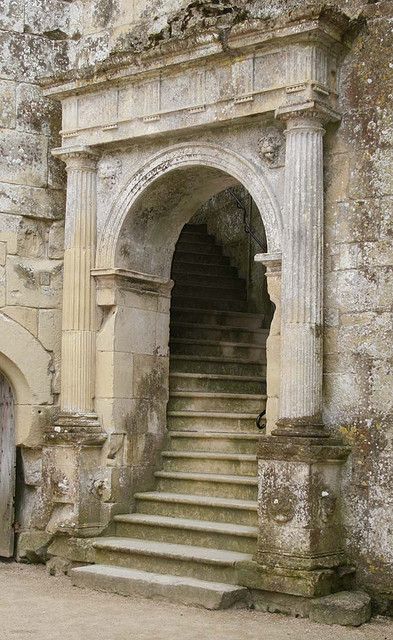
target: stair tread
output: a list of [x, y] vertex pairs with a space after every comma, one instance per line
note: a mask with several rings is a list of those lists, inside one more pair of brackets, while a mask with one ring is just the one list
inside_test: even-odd
[[258, 527], [226, 523], [173, 517], [149, 514], [132, 513], [117, 515], [113, 518], [116, 522], [145, 524], [164, 527], [183, 528], [196, 530], [204, 532], [206, 531], [218, 533], [231, 534], [231, 535], [257, 537]]
[[227, 380], [231, 380], [240, 381], [264, 382], [263, 378], [259, 376], [240, 375], [222, 374], [198, 373], [183, 372], [179, 372], [171, 371], [169, 374], [170, 377], [183, 377], [197, 379]]
[[176, 437], [180, 437], [200, 439], [208, 438], [217, 439], [245, 439], [258, 441], [261, 435], [257, 434], [251, 434], [247, 432], [215, 432], [209, 431], [205, 432], [193, 431], [177, 431], [170, 431], [170, 438]]
[[234, 412], [206, 411], [180, 410], [179, 411], [173, 410], [167, 412], [167, 415], [173, 417], [198, 417], [202, 418], [207, 417], [219, 418], [234, 419], [255, 419], [257, 416], [256, 412], [252, 413], [238, 412], [239, 413]]
[[169, 574], [161, 574], [112, 565], [98, 564], [73, 568], [70, 573], [72, 578], [73, 575], [93, 574], [93, 575], [142, 581], [147, 581], [150, 585], [154, 584], [166, 586], [180, 586], [201, 588], [219, 592], [231, 593], [245, 588], [238, 585], [206, 581], [185, 576], [177, 576]]
[[270, 330], [264, 328], [254, 329], [247, 327], [239, 327], [235, 325], [225, 325], [209, 324], [189, 322], [179, 322], [173, 321], [171, 324], [172, 327], [184, 327], [188, 328], [220, 330], [221, 331], [225, 330], [232, 331], [238, 331], [250, 333], [258, 333], [268, 335]]
[[171, 359], [182, 359], [202, 361], [217, 362], [235, 363], [244, 364], [263, 364], [262, 360], [255, 360], [251, 359], [227, 356], [200, 356], [192, 354], [171, 354]]
[[177, 337], [173, 337], [170, 339], [170, 343], [189, 344], [202, 345], [215, 346], [220, 345], [218, 346], [249, 347], [263, 349], [265, 349], [264, 345], [257, 343], [241, 342], [225, 341], [221, 341], [201, 339], [194, 339]]
[[207, 482], [216, 482], [232, 484], [258, 485], [258, 480], [256, 476], [250, 476], [232, 475], [211, 473], [189, 472], [165, 471], [158, 471], [154, 473], [155, 477], [162, 478], [184, 480], [191, 480]]
[[168, 450], [166, 451], [162, 451], [161, 455], [166, 458], [182, 458], [218, 460], [248, 461], [252, 461], [252, 462], [257, 460], [257, 456], [252, 454], [230, 453], [199, 451], [176, 451]]
[[128, 553], [127, 552], [159, 557], [170, 557], [171, 559], [200, 561], [218, 565], [232, 565], [240, 561], [251, 560], [252, 556], [249, 554], [231, 551], [214, 549], [189, 545], [184, 545], [173, 543], [152, 541], [135, 538], [113, 537], [108, 536], [96, 540], [93, 544], [94, 548], [104, 550], [109, 550]]
[[250, 399], [255, 400], [266, 399], [266, 394], [233, 393], [221, 392], [212, 392], [196, 391], [171, 391], [170, 394], [171, 397], [186, 397], [203, 398], [207, 398], [240, 399]]
[[[241, 316], [245, 318], [250, 318], [255, 319], [257, 318], [262, 320], [261, 314], [241, 311], [235, 311], [215, 309], [205, 309], [199, 308], [197, 309], [192, 307], [188, 308], [186, 307], [182, 307], [178, 309], [182, 312], [188, 312], [195, 313], [199, 311], [203, 311], [211, 314], [218, 315]], [[173, 307], [175, 311], [177, 307]]]
[[230, 498], [226, 498], [188, 494], [182, 494], [157, 491], [153, 491], [151, 492], [136, 493], [134, 497], [137, 499], [143, 499], [151, 501], [159, 500], [165, 502], [174, 502], [186, 504], [191, 504], [203, 506], [209, 506], [249, 510], [257, 511], [257, 501], [243, 500]]

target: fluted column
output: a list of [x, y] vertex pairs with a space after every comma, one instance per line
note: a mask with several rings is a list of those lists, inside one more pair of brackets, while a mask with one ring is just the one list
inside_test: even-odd
[[284, 115], [287, 121], [284, 208], [284, 228], [282, 270], [282, 319], [281, 334], [282, 338], [281, 361], [280, 406], [276, 435], [321, 436], [323, 432], [321, 415], [322, 407], [323, 280], [323, 141], [324, 129], [318, 112], [305, 112], [298, 114]]
[[63, 291], [61, 384], [61, 413], [56, 422], [55, 436], [67, 434], [69, 440], [73, 435], [78, 438], [94, 437], [95, 432], [101, 432], [94, 409], [96, 321], [95, 286], [90, 270], [94, 267], [96, 239], [96, 153], [85, 147], [72, 148], [55, 150], [54, 154], [58, 156], [66, 163], [67, 181]]
[[89, 151], [83, 150], [64, 156], [67, 170], [67, 194], [65, 238], [63, 295], [62, 346], [62, 374], [61, 407], [64, 412], [79, 413], [89, 413], [93, 412], [95, 343], [95, 316], [94, 283], [90, 273], [94, 264], [96, 233], [96, 164], [94, 155]]

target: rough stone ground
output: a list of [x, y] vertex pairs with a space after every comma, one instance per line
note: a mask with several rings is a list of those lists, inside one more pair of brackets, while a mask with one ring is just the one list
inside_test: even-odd
[[370, 640], [393, 640], [393, 620], [378, 618], [358, 629], [350, 629], [336, 626], [329, 627], [312, 623], [306, 620], [288, 618], [284, 616], [239, 610], [213, 612], [139, 598], [125, 598], [121, 596], [78, 589], [65, 577], [50, 577], [42, 566], [0, 562], [0, 640], [24, 639], [61, 640], [313, 640]]

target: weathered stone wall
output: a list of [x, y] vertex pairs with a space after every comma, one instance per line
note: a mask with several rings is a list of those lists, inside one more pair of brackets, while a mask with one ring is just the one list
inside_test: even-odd
[[363, 14], [367, 20], [357, 36], [343, 65], [339, 85], [342, 123], [328, 130], [326, 138], [326, 148], [325, 341], [325, 420], [333, 429], [337, 429], [353, 447], [345, 487], [345, 509], [349, 552], [358, 569], [358, 579], [372, 589], [391, 594], [393, 579], [393, 503], [392, 446], [393, 442], [392, 375], [393, 318], [392, 314], [393, 268], [392, 232], [393, 208], [393, 97], [391, 90], [393, 77], [391, 20], [393, 16], [393, 2], [378, 2], [366, 7]]
[[0, 3], [0, 309], [5, 322], [0, 349], [2, 357], [0, 366], [5, 369], [16, 394], [17, 443], [21, 448], [18, 460], [17, 524], [19, 529], [43, 527], [40, 498], [41, 486], [41, 456], [42, 430], [51, 417], [50, 406], [56, 399], [60, 388], [59, 383], [64, 201], [64, 174], [61, 163], [51, 158], [50, 149], [59, 143], [61, 116], [59, 105], [43, 97], [37, 78], [67, 67], [67, 38], [70, 33], [70, 3], [61, 1], [24, 0], [6, 0]]

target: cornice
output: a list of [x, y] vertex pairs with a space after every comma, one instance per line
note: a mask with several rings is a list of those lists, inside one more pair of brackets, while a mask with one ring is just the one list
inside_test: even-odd
[[129, 51], [114, 51], [102, 62], [79, 69], [72, 69], [61, 74], [42, 78], [40, 82], [45, 95], [61, 99], [66, 97], [95, 91], [101, 87], [113, 84], [117, 85], [159, 73], [161, 69], [175, 72], [177, 67], [193, 67], [204, 62], [225, 58], [231, 58], [251, 51], [269, 49], [293, 42], [317, 42], [330, 48], [331, 52], [336, 54], [345, 49], [345, 34], [349, 24], [349, 18], [331, 7], [313, 5], [300, 11], [285, 14], [273, 20], [251, 19], [227, 28], [212, 28], [183, 36], [171, 38], [141, 52]]

